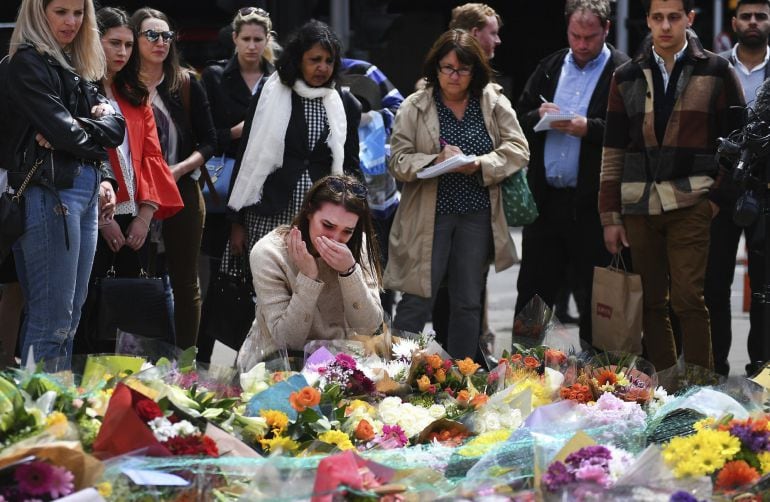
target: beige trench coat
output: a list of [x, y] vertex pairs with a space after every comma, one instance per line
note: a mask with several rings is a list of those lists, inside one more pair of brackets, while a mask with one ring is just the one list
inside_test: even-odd
[[[401, 202], [396, 213], [389, 240], [389, 258], [384, 277], [384, 287], [424, 297], [431, 297], [431, 262], [438, 178], [420, 180], [415, 176], [418, 172], [432, 163], [439, 153], [439, 120], [433, 97], [433, 89], [429, 87], [409, 96], [402, 104], [396, 117], [391, 138], [391, 156], [388, 169], [397, 180], [403, 182]], [[510, 102], [503, 94], [500, 85], [490, 83], [484, 88], [481, 99], [481, 108], [487, 130], [493, 140], [494, 150], [480, 157], [483, 183], [489, 189], [491, 208], [491, 219], [494, 242], [494, 263], [496, 271], [502, 271], [516, 263], [518, 258], [504, 215], [499, 183], [526, 165], [529, 160], [529, 147]]]

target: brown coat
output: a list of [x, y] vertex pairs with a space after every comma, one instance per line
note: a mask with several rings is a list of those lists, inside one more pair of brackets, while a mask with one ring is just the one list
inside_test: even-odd
[[[424, 297], [431, 297], [431, 262], [438, 181], [439, 177], [422, 180], [416, 177], [418, 172], [432, 163], [439, 153], [439, 120], [433, 97], [433, 89], [429, 87], [409, 96], [402, 104], [396, 117], [391, 140], [390, 172], [399, 181], [403, 182], [402, 195], [392, 228], [389, 241], [389, 257], [384, 278], [385, 287]], [[499, 183], [526, 165], [529, 159], [529, 148], [510, 102], [503, 94], [500, 85], [490, 83], [484, 88], [481, 98], [481, 108], [487, 130], [493, 140], [494, 150], [480, 157], [483, 182], [489, 189], [494, 247], [494, 262], [496, 271], [501, 271], [513, 265], [518, 259], [503, 211], [503, 204]]]

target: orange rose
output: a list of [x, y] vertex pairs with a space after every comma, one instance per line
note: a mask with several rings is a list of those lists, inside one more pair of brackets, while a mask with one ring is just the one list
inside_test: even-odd
[[511, 363], [519, 363], [522, 359], [522, 355], [519, 353], [515, 354], [513, 354], [510, 358]]
[[422, 377], [417, 380], [418, 387], [421, 393], [422, 392], [426, 392], [430, 389], [431, 383], [430, 379], [427, 375], [423, 375]]
[[289, 398], [291, 406], [298, 412], [302, 412], [309, 408], [318, 405], [320, 402], [321, 394], [317, 389], [307, 386], [300, 390], [301, 391], [291, 393]]
[[532, 356], [526, 356], [523, 361], [525, 366], [530, 369], [534, 369], [540, 366], [540, 363], [538, 359]]
[[478, 409], [485, 404], [486, 404], [489, 399], [489, 396], [485, 394], [478, 394], [471, 400], [470, 404], [475, 408], [473, 409]]
[[471, 358], [467, 357], [463, 360], [456, 360], [456, 363], [461, 373], [465, 376], [469, 376], [475, 373], [481, 365], [475, 363]]
[[553, 349], [545, 349], [545, 359], [548, 364], [555, 364], [560, 365], [564, 363], [567, 359], [565, 354], [561, 351]]
[[441, 368], [443, 364], [443, 362], [440, 356], [436, 354], [430, 354], [425, 357], [426, 361], [430, 367], [434, 369], [435, 370]]
[[438, 368], [440, 369], [437, 369], [434, 375], [435, 378], [438, 383], [444, 383], [446, 379], [446, 374], [443, 368]]
[[367, 420], [363, 419], [359, 423], [354, 433], [355, 438], [362, 441], [369, 441], [375, 438], [375, 434], [372, 426]]
[[459, 391], [456, 398], [459, 403], [463, 404], [467, 404], [470, 398], [469, 393], [468, 391], [463, 389]]

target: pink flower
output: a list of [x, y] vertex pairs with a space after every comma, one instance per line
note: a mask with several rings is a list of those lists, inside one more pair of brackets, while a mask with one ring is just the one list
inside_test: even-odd
[[587, 481], [592, 482], [608, 488], [611, 483], [606, 470], [602, 465], [584, 465], [577, 469], [574, 474], [576, 479], [580, 481]]
[[65, 468], [57, 466], [53, 466], [50, 481], [50, 488], [49, 492], [52, 498], [55, 499], [71, 494], [74, 490], [74, 474]]
[[47, 463], [39, 461], [35, 461], [18, 466], [15, 471], [14, 477], [18, 484], [19, 491], [26, 495], [36, 496], [49, 494], [51, 489], [51, 482], [53, 475], [53, 467]]
[[396, 447], [403, 447], [408, 443], [408, 439], [400, 426], [396, 425], [383, 425], [382, 435], [377, 440], [377, 442], [384, 445], [392, 442], [396, 443]]

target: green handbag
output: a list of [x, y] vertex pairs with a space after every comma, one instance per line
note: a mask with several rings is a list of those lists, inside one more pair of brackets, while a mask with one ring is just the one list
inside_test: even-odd
[[524, 169], [521, 169], [502, 182], [501, 187], [504, 209], [504, 213], [509, 227], [515, 227], [527, 225], [533, 223], [538, 216], [538, 210], [534, 199], [529, 187]]

